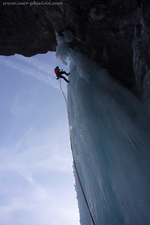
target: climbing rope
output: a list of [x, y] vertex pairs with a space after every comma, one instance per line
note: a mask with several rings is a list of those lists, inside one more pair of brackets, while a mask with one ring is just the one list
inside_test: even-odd
[[73, 149], [72, 141], [71, 130], [70, 116], [69, 111], [68, 103], [64, 92], [61, 85], [61, 79], [59, 79], [60, 87], [61, 90], [64, 98], [65, 100], [67, 111], [68, 117], [69, 131], [70, 143], [72, 155], [73, 161], [74, 166], [78, 180], [83, 196], [87, 207], [91, 218], [93, 223], [93, 225], [95, 225], [95, 223], [90, 209], [89, 206], [85, 193], [83, 188], [79, 174], [77, 168], [74, 156]]

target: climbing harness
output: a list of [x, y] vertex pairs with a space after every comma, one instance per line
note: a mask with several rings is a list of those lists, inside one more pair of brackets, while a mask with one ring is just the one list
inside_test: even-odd
[[65, 100], [67, 111], [68, 117], [69, 131], [70, 143], [72, 155], [73, 160], [73, 164], [75, 169], [78, 180], [83, 196], [87, 207], [91, 218], [93, 223], [93, 225], [95, 225], [95, 223], [90, 209], [89, 206], [85, 193], [83, 188], [79, 174], [77, 168], [74, 156], [73, 149], [72, 141], [71, 132], [71, 128], [70, 117], [68, 103], [64, 92], [61, 85], [61, 81], [59, 78], [60, 88], [61, 90], [64, 98]]

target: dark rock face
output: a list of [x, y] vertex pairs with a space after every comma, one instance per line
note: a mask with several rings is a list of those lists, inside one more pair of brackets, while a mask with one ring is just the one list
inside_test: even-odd
[[138, 91], [141, 91], [144, 75], [150, 68], [150, 4], [148, 0], [62, 0], [58, 3], [56, 0], [50, 5], [44, 5], [44, 3], [48, 1], [39, 2], [42, 5], [37, 4], [38, 2], [32, 2], [32, 5], [25, 1], [26, 5], [17, 5], [17, 3], [13, 5], [6, 2], [0, 4], [0, 55], [12, 55], [16, 53], [26, 56], [31, 56], [40, 53], [45, 53], [48, 51], [55, 51], [57, 44], [56, 42], [55, 31], [62, 35], [64, 31], [71, 30], [75, 36], [74, 40], [70, 43], [70, 47], [80, 51], [87, 55], [92, 59], [102, 63], [104, 67], [106, 67], [112, 75], [118, 78], [122, 83], [128, 87], [132, 86], [133, 83], [138, 84]]
[[38, 53], [45, 53], [49, 50], [54, 51], [56, 46], [56, 42], [54, 29], [51, 23], [47, 20], [46, 12], [47, 8], [40, 7], [20, 6], [9, 6], [5, 5], [0, 8], [0, 28], [1, 32], [0, 37], [0, 55], [12, 55], [16, 53], [21, 54], [25, 56], [30, 56], [34, 55]]

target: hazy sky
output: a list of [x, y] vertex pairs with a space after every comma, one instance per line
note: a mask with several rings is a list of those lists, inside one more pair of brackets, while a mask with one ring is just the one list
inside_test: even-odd
[[[75, 188], [74, 187], [74, 179], [72, 165], [72, 160], [68, 132], [68, 124], [65, 103], [61, 92], [59, 88], [59, 82], [56, 78], [53, 71], [56, 65], [62, 66], [61, 62], [57, 60], [54, 53], [48, 53], [28, 58], [18, 55], [8, 57], [0, 56], [0, 149], [0, 225], [79, 225], [79, 219]], [[65, 81], [61, 80], [65, 91], [67, 90]], [[67, 70], [70, 67], [64, 65], [63, 68]]]

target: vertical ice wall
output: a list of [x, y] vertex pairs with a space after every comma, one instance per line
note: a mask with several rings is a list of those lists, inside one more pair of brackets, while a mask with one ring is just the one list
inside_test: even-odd
[[[92, 213], [95, 221], [96, 225], [150, 225], [150, 139], [150, 117], [145, 107], [136, 99], [132, 93], [122, 86], [109, 76], [106, 70], [99, 67], [80, 53], [70, 50], [66, 42], [61, 37], [58, 41], [57, 56], [61, 58], [65, 61], [68, 57], [70, 60], [70, 82], [68, 85], [68, 101], [71, 120], [72, 130], [73, 149], [77, 166], [84, 190]], [[79, 205], [81, 225], [87, 225], [92, 223], [82, 196], [77, 179], [76, 186]]]

